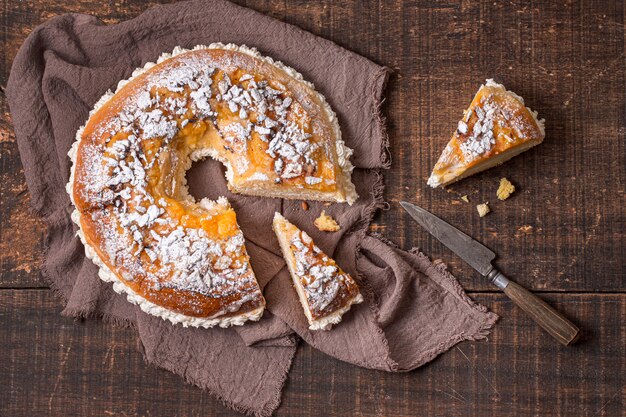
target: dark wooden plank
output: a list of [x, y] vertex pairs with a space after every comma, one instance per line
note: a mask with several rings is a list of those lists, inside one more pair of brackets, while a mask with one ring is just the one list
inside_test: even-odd
[[[356, 2], [338, 6], [329, 3], [300, 1], [252, 1], [240, 2], [316, 33], [394, 69], [384, 108], [388, 122], [394, 166], [386, 175], [386, 197], [392, 208], [378, 216], [374, 229], [394, 238], [403, 247], [419, 246], [434, 257], [446, 259], [468, 289], [479, 290], [490, 288], [482, 279], [409, 221], [396, 204], [401, 198], [416, 201], [493, 247], [501, 254], [500, 268], [530, 288], [559, 291], [626, 291], [624, 185], [626, 178], [624, 139], [626, 132], [626, 76], [624, 34], [624, 3], [619, 1], [529, 5], [521, 0], [504, 4], [489, 2], [455, 2], [430, 6], [422, 2]], [[500, 167], [453, 186], [451, 193], [428, 189], [424, 181], [459, 116], [484, 78], [494, 77], [526, 97], [528, 103], [547, 119], [547, 139], [543, 145]], [[7, 109], [3, 100], [0, 129], [2, 133], [0, 234], [16, 240], [15, 249], [2, 248], [0, 284], [6, 287], [44, 285], [37, 272], [41, 261], [43, 227], [26, 209], [28, 200]], [[49, 17], [64, 12], [92, 13], [110, 24], [133, 17], [155, 2], [147, 1], [121, 3], [40, 1], [32, 2], [5, 2], [0, 18], [0, 47], [4, 53], [0, 65], [0, 83], [5, 84], [13, 55], [32, 28]], [[494, 198], [499, 177], [508, 176], [520, 190], [509, 200], [501, 203]], [[481, 220], [476, 214], [474, 204], [490, 200], [494, 212]], [[472, 204], [465, 204], [457, 199], [460, 194], [469, 194]]]
[[[394, 165], [386, 174], [388, 210], [379, 215], [373, 228], [407, 247], [418, 245], [436, 258], [444, 258], [470, 291], [489, 288], [468, 268], [411, 223], [395, 204], [403, 198], [415, 201], [492, 246], [503, 256], [499, 263], [504, 272], [531, 288], [555, 291], [619, 291], [623, 293], [543, 295], [585, 330], [583, 341], [570, 349], [558, 346], [500, 294], [474, 294], [476, 298], [504, 317], [487, 341], [461, 344], [421, 370], [399, 375], [364, 370], [331, 359], [305, 346], [298, 353], [278, 415], [374, 415], [397, 416], [422, 414], [451, 416], [560, 415], [624, 416], [626, 408], [626, 273], [624, 204], [626, 112], [625, 7], [622, 1], [529, 4], [520, 0], [504, 4], [489, 2], [358, 2], [337, 4], [328, 2], [254, 0], [238, 2], [332, 40], [394, 70], [383, 109], [387, 117]], [[76, 323], [60, 316], [58, 302], [45, 290], [0, 290], [0, 315], [3, 367], [0, 378], [0, 415], [237, 415], [169, 373], [146, 366], [135, 348], [135, 333], [93, 321]], [[453, 186], [450, 193], [426, 188], [425, 181], [459, 116], [484, 78], [494, 77], [527, 98], [527, 103], [547, 119], [546, 143], [500, 167]], [[28, 211], [28, 196], [5, 98], [0, 92], [0, 287], [45, 286], [39, 274], [44, 240], [44, 225]], [[53, 15], [69, 12], [91, 13], [111, 24], [134, 17], [157, 1], [114, 2], [39, 0], [31, 2], [4, 2], [0, 9], [0, 85], [5, 85], [13, 57], [30, 30]], [[508, 176], [520, 190], [509, 201], [499, 203], [494, 197], [499, 177]], [[474, 204], [490, 200], [494, 212], [482, 220], [476, 216]], [[457, 200], [462, 194], [470, 195], [470, 206]]]
[[[425, 233], [417, 229], [396, 203], [404, 198], [415, 201], [485, 242], [502, 255], [499, 265], [526, 286], [544, 291], [626, 290], [626, 220], [624, 206], [626, 174], [626, 80], [625, 7], [622, 1], [530, 4], [526, 2], [455, 2], [433, 5], [428, 2], [357, 2], [339, 7], [303, 7], [297, 2], [288, 2], [284, 7], [274, 2], [247, 1], [250, 6], [332, 40], [394, 70], [386, 95], [384, 111], [387, 118], [393, 166], [386, 174], [386, 195], [391, 209], [379, 215], [373, 229], [393, 238], [404, 247], [419, 246], [435, 258], [444, 258], [463, 279], [465, 287], [478, 291], [490, 288], [480, 277]], [[546, 143], [510, 162], [451, 187], [449, 193], [425, 186], [431, 169], [476, 90], [485, 79], [493, 77], [526, 98], [527, 103], [547, 121]], [[500, 178], [506, 175], [519, 189], [510, 199], [500, 203], [494, 195]], [[489, 200], [493, 213], [480, 220], [475, 205]], [[472, 204], [461, 202], [459, 196], [468, 195]], [[616, 279], [597, 279], [610, 276]]]
[[[580, 345], [567, 348], [561, 346], [544, 333], [500, 294], [479, 294], [476, 298], [503, 316], [487, 341], [462, 343], [422, 369], [404, 374], [392, 374], [362, 369], [329, 358], [307, 346], [300, 346], [277, 416], [396, 416], [419, 415], [457, 416], [622, 416], [626, 415], [626, 294], [549, 295], [548, 299], [569, 316], [576, 318], [586, 332]], [[0, 381], [0, 415], [21, 416], [39, 415], [140, 416], [151, 415], [218, 416], [235, 415], [200, 390], [184, 384], [176, 375], [145, 365], [138, 351], [133, 330], [116, 328], [96, 320], [78, 322], [59, 316], [59, 303], [48, 290], [0, 290], [0, 337], [9, 343], [0, 344], [0, 357], [4, 358]]]
[[[380, 218], [381, 229], [387, 236], [398, 236], [402, 246], [418, 245], [434, 257], [443, 257], [462, 278], [463, 284], [472, 289], [488, 288], [475, 273], [414, 225], [395, 203], [400, 199], [409, 198], [464, 229], [502, 255], [498, 263], [501, 269], [528, 287], [555, 290], [624, 290], [626, 274], [624, 196], [626, 169], [624, 138], [626, 133], [624, 15], [624, 2], [544, 2], [536, 4], [515, 1], [504, 3], [480, 2], [451, 3], [449, 7], [428, 9], [405, 6], [400, 11], [405, 25], [400, 42], [393, 44], [393, 58], [383, 61], [396, 68], [399, 74], [389, 87], [387, 108], [394, 165], [386, 177], [387, 197], [393, 207]], [[526, 102], [546, 120], [546, 140], [542, 145], [497, 168], [471, 178], [451, 187], [451, 193], [430, 189], [424, 184], [431, 168], [453, 130], [459, 117], [483, 79], [493, 77], [526, 98]], [[498, 182], [503, 175], [514, 181], [519, 191], [502, 203], [494, 197]], [[490, 201], [493, 212], [481, 220], [476, 214], [475, 204]], [[469, 195], [472, 204], [460, 202], [458, 196]], [[384, 22], [383, 27], [393, 27], [392, 22]]]
[[[37, 217], [30, 212], [29, 197], [14, 135], [8, 105], [3, 90], [0, 94], [0, 286], [12, 288], [25, 287], [45, 287], [46, 284], [39, 273], [43, 257], [45, 226]], [[0, 85], [6, 85], [13, 59], [22, 43], [31, 30], [51, 17], [65, 13], [83, 13], [96, 15], [109, 25], [134, 17], [150, 6], [167, 1], [145, 1], [125, 3], [123, 7], [119, 4], [94, 2], [34, 1], [36, 2], [3, 2], [0, 14]]]
[[19, 157], [6, 100], [3, 94], [0, 99], [0, 163], [0, 284], [5, 287], [40, 286], [44, 284], [39, 273], [44, 243], [44, 225], [30, 210], [30, 198], [26, 185], [22, 167]]

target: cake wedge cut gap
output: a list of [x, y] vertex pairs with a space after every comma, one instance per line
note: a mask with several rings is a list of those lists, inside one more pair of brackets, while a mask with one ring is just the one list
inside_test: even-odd
[[108, 91], [93, 107], [85, 124], [78, 130], [69, 154], [72, 163], [66, 189], [75, 208], [72, 215], [87, 256], [99, 269], [100, 278], [146, 313], [183, 326], [205, 327], [241, 325], [250, 320], [259, 320], [264, 311], [265, 300], [252, 268], [235, 212], [226, 199], [195, 201], [188, 191], [186, 173], [193, 162], [209, 157], [220, 161], [226, 168], [226, 185], [230, 191], [246, 195], [353, 203], [359, 198], [350, 177], [353, 167], [349, 160], [352, 153], [342, 139], [337, 116], [321, 94], [295, 70], [244, 45], [214, 43], [210, 45], [199, 45], [190, 50], [179, 47], [134, 71], [130, 78], [120, 81], [115, 91]]
[[279, 213], [275, 213], [273, 226], [295, 287], [309, 324], [309, 330], [330, 330], [332, 326], [340, 322], [344, 314], [355, 304], [361, 303], [363, 298], [356, 283], [352, 277], [341, 269], [334, 260], [329, 257], [316, 246], [309, 235], [294, 225]]

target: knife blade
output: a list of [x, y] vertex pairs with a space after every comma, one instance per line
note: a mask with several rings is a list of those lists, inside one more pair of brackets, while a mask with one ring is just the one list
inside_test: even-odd
[[485, 246], [438, 217], [420, 207], [401, 200], [401, 205], [415, 221], [428, 231], [432, 235], [500, 289], [517, 305], [525, 311], [545, 330], [553, 337], [566, 346], [575, 342], [580, 337], [580, 330], [566, 318], [538, 297], [508, 278], [492, 265], [492, 261], [496, 258], [496, 254]]
[[496, 258], [496, 254], [492, 251], [466, 234], [420, 207], [401, 200], [400, 204], [409, 214], [414, 219], [425, 229], [447, 247], [455, 253], [482, 275], [486, 277], [493, 268], [491, 262]]

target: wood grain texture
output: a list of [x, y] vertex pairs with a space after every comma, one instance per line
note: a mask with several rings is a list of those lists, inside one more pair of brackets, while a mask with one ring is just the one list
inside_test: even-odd
[[[624, 416], [626, 408], [626, 325], [623, 321], [616, 326], [610, 317], [626, 317], [626, 295], [569, 295], [565, 301], [561, 296], [550, 294], [547, 299], [565, 313], [582, 317], [581, 324], [587, 331], [579, 345], [565, 348], [557, 344], [500, 294], [484, 294], [477, 298], [503, 317], [487, 341], [460, 344], [429, 365], [414, 372], [395, 374], [366, 370], [334, 360], [304, 345], [299, 349], [277, 416], [408, 416], [412, 415], [497, 417], [504, 416]], [[0, 415], [127, 416], [161, 415], [166, 416], [237, 416], [201, 391], [185, 384], [175, 375], [146, 365], [137, 350], [134, 330], [116, 328], [95, 320], [77, 322], [60, 316], [58, 302], [48, 290], [5, 290], [0, 292], [0, 337], [13, 343], [0, 345], [4, 368], [0, 375]]]
[[[391, 141], [392, 168], [385, 173], [387, 209], [378, 215], [372, 228], [406, 248], [418, 246], [435, 258], [443, 258], [473, 296], [503, 317], [487, 341], [460, 344], [424, 368], [405, 374], [389, 374], [361, 369], [329, 358], [305, 345], [298, 352], [278, 416], [396, 416], [419, 415], [454, 416], [626, 416], [626, 222], [625, 218], [626, 148], [626, 7], [623, 1], [511, 2], [477, 1], [363, 1], [359, 2], [240, 0], [236, 1], [331, 40], [393, 70], [383, 108]], [[237, 415], [174, 375], [145, 365], [136, 349], [134, 331], [112, 327], [96, 321], [77, 322], [60, 316], [61, 306], [49, 291], [25, 288], [46, 286], [39, 273], [43, 258], [45, 227], [29, 210], [29, 199], [5, 97], [0, 91], [0, 336], [9, 343], [0, 344], [0, 415], [127, 416], [166, 415]], [[545, 143], [505, 164], [452, 186], [449, 191], [428, 189], [425, 181], [463, 111], [484, 79], [492, 77], [526, 98], [527, 104], [546, 119], [547, 133]], [[583, 341], [570, 348], [560, 347], [502, 294], [485, 293], [491, 286], [414, 224], [396, 204], [403, 199], [417, 203], [480, 240], [501, 255], [497, 267], [527, 288], [555, 293], [540, 295], [583, 329]], [[94, 14], [110, 25], [132, 18], [159, 1], [11, 0], [0, 3], [0, 85], [6, 85], [11, 63], [22, 42], [35, 26], [58, 14], [70, 12]], [[500, 177], [508, 177], [519, 190], [507, 201], [497, 201], [495, 194]], [[478, 218], [475, 205], [489, 200], [493, 212], [484, 218]], [[459, 200], [468, 194], [471, 204]]]
[[[626, 78], [624, 28], [625, 5], [621, 1], [532, 4], [525, 2], [455, 2], [428, 4], [424, 2], [349, 2], [341, 4], [302, 1], [247, 1], [239, 2], [334, 41], [394, 70], [384, 108], [391, 140], [392, 169], [386, 173], [386, 196], [391, 208], [378, 216], [372, 228], [392, 238], [403, 247], [418, 246], [436, 258], [444, 258], [469, 290], [488, 290], [490, 285], [412, 223], [396, 204], [401, 198], [416, 202], [486, 243], [500, 254], [499, 268], [528, 288], [553, 291], [626, 290], [625, 218], [626, 146]], [[476, 176], [451, 187], [450, 192], [429, 189], [424, 182], [462, 112], [481, 83], [491, 76], [525, 97], [528, 104], [546, 119], [547, 135], [544, 144], [495, 169]], [[0, 128], [1, 146], [1, 205], [0, 233], [8, 237], [1, 249], [1, 286], [44, 286], [38, 272], [41, 261], [43, 225], [28, 212], [28, 199], [6, 103], [2, 96]], [[0, 84], [6, 83], [12, 59], [24, 38], [38, 24], [55, 15], [66, 12], [92, 13], [110, 24], [134, 17], [156, 1], [112, 3], [65, 1], [36, 1], [32, 2], [4, 2], [0, 24], [0, 46], [4, 53], [0, 65]], [[510, 178], [519, 190], [508, 200], [500, 203], [494, 195], [501, 176]], [[474, 204], [490, 201], [493, 213], [482, 219], [477, 216]], [[471, 204], [464, 203], [457, 197], [468, 194]]]

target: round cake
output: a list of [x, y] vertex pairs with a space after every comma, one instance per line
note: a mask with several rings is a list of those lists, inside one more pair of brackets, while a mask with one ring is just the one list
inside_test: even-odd
[[188, 50], [179, 48], [136, 70], [128, 80], [120, 82], [116, 91], [105, 94], [95, 106], [69, 153], [73, 163], [68, 191], [75, 207], [72, 217], [79, 227], [79, 234], [89, 258], [100, 267], [100, 277], [146, 312], [185, 326], [224, 327], [260, 319], [266, 302], [250, 265], [243, 235], [237, 224], [236, 215], [225, 198], [196, 202], [187, 191], [185, 175], [194, 160], [210, 156], [225, 164], [227, 185], [231, 191], [251, 195], [353, 203], [358, 198], [351, 180], [350, 150], [343, 143], [335, 114], [320, 94], [294, 70], [243, 46], [213, 44]]

